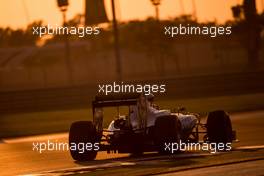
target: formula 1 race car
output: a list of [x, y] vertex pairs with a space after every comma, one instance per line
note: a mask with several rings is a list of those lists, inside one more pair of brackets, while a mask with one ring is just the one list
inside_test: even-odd
[[[179, 108], [176, 112], [172, 112], [169, 110], [159, 110], [159, 108], [153, 104], [154, 95], [134, 94], [123, 94], [96, 96], [94, 101], [92, 103], [93, 117], [93, 121], [78, 121], [73, 123], [70, 128], [69, 137], [70, 152], [73, 159], [79, 161], [94, 160], [98, 151], [106, 151], [109, 153], [113, 152], [124, 153], [130, 153], [138, 156], [144, 152], [151, 152], [156, 151], [163, 154], [169, 153], [165, 148], [166, 143], [178, 143], [181, 141], [188, 143], [198, 143], [202, 141], [208, 143], [230, 143], [236, 139], [235, 131], [232, 131], [232, 125], [229, 116], [225, 111], [221, 110], [214, 111], [209, 113], [205, 124], [200, 123], [200, 116], [197, 114], [185, 112], [184, 108]], [[103, 129], [103, 119], [108, 119], [112, 119], [107, 129]], [[103, 110], [108, 110], [111, 117], [104, 117], [104, 115], [108, 115]], [[116, 111], [116, 115], [113, 115], [113, 111], [109, 111], [109, 106]], [[202, 137], [202, 140], [198, 139]]]

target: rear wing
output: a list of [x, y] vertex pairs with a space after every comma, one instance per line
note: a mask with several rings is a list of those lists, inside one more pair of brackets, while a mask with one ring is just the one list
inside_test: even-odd
[[96, 96], [94, 101], [92, 102], [93, 112], [93, 121], [95, 125], [97, 130], [101, 133], [103, 132], [103, 115], [102, 110], [99, 109], [103, 107], [108, 107], [127, 106], [138, 105], [138, 107], [137, 107], [139, 112], [146, 112], [144, 113], [137, 113], [138, 117], [139, 125], [140, 129], [145, 129], [146, 127], [146, 116], [147, 112], [146, 103], [143, 107], [141, 101], [138, 101], [142, 96], [147, 97], [143, 94], [137, 93], [127, 93], [125, 94], [120, 94], [102, 95]]
[[121, 94], [117, 93], [119, 94], [101, 95], [97, 95], [92, 103], [93, 110], [94, 108], [107, 107], [124, 106], [136, 105], [137, 103], [137, 101], [141, 94], [137, 93], [131, 93]]
[[[103, 132], [103, 114], [99, 111], [99, 113], [96, 113], [96, 109], [98, 108], [98, 109], [102, 108], [103, 107], [110, 107], [125, 106], [129, 106], [136, 105], [140, 96], [140, 94], [136, 93], [138, 94], [132, 93], [134, 94], [118, 94], [102, 95], [98, 95], [96, 96], [94, 101], [92, 101], [93, 115], [93, 121], [97, 130], [100, 134]], [[96, 114], [98, 115], [95, 115]]]

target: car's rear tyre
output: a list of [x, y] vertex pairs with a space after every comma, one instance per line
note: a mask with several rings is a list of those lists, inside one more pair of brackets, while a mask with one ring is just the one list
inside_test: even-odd
[[227, 143], [232, 142], [232, 126], [231, 121], [229, 116], [225, 111], [221, 110], [216, 110], [218, 111], [213, 111], [209, 113], [207, 120], [207, 138], [210, 143], [222, 143], [226, 144]]
[[[85, 161], [94, 160], [96, 156], [98, 151], [94, 147], [95, 143], [98, 143], [98, 136], [96, 132], [96, 128], [95, 127], [91, 121], [80, 121], [72, 123], [72, 124], [70, 128], [69, 137], [69, 143], [71, 147], [70, 150], [71, 155], [74, 160], [81, 161]], [[86, 150], [86, 145], [89, 145], [89, 150]], [[91, 147], [90, 147], [92, 144], [92, 150]], [[84, 148], [85, 150], [82, 149]]]
[[177, 143], [179, 146], [180, 136], [180, 123], [176, 116], [172, 115], [167, 115], [169, 116], [162, 116], [157, 118], [155, 122], [154, 131], [154, 141], [157, 146], [158, 146], [158, 150], [160, 154], [168, 154], [172, 153], [171, 148], [165, 148], [170, 144]]

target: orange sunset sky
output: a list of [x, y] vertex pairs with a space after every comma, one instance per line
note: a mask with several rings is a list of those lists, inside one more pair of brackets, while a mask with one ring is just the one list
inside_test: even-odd
[[[52, 25], [61, 24], [62, 16], [57, 6], [57, 0], [0, 0], [0, 27], [6, 27], [8, 26], [13, 28], [24, 27], [30, 22], [42, 19], [46, 24], [48, 23]], [[232, 13], [230, 7], [238, 3], [242, 3], [242, 0], [194, 0], [196, 5], [197, 16], [199, 21], [203, 21], [216, 20], [221, 23], [228, 19], [232, 19]], [[133, 19], [144, 19], [150, 16], [154, 16], [155, 12], [150, 0], [116, 0], [117, 12], [119, 20], [125, 21]], [[192, 13], [193, 9], [192, 0], [161, 0], [160, 12], [160, 16], [162, 19], [179, 16], [183, 11], [186, 13]], [[67, 13], [68, 19], [73, 17], [75, 14], [84, 12], [84, 0], [69, 0], [70, 5]], [[259, 12], [263, 11], [263, 6], [264, 0], [257, 0], [257, 7]], [[105, 0], [106, 8], [110, 18], [111, 18], [110, 12], [111, 8], [110, 3], [111, 0]], [[183, 1], [183, 9], [180, 2]]]

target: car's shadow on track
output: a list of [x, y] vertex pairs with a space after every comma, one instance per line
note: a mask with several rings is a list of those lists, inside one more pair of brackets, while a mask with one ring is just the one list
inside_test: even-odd
[[[119, 158], [111, 159], [99, 160], [84, 162], [78, 162], [76, 161], [75, 163], [82, 166], [82, 167], [75, 170], [70, 170], [71, 173], [73, 173], [77, 174], [81, 172], [84, 173], [101, 171], [106, 173], [111, 172], [112, 169], [120, 168], [127, 169], [128, 169], [133, 172], [136, 171], [140, 170], [145, 171], [150, 173], [163, 171], [165, 166], [170, 168], [179, 169], [189, 168], [189, 166], [200, 164], [200, 160], [194, 159], [198, 157], [189, 157], [185, 158], [177, 157], [177, 155], [161, 155], [156, 153], [153, 153], [149, 154], [145, 154], [141, 156], [131, 156]], [[205, 156], [198, 156], [202, 158], [207, 157]]]
[[[152, 161], [162, 161], [160, 160], [167, 161], [171, 161], [175, 162], [175, 160], [177, 164], [183, 164], [183, 165], [187, 164], [191, 164], [193, 163], [192, 158], [197, 157], [197, 156], [196, 156], [188, 155], [191, 153], [186, 153], [182, 152], [184, 153], [180, 153], [172, 155], [167, 155], [156, 153], [145, 153], [141, 155], [132, 155], [116, 158], [111, 158], [102, 160], [86, 161], [81, 162], [79, 161], [74, 161], [76, 164], [84, 166], [89, 166], [99, 164], [104, 164], [116, 162], [131, 162], [136, 163]], [[188, 162], [179, 162], [179, 160], [182, 160], [187, 161], [188, 159]], [[199, 157], [207, 157], [205, 156], [198, 156]]]

